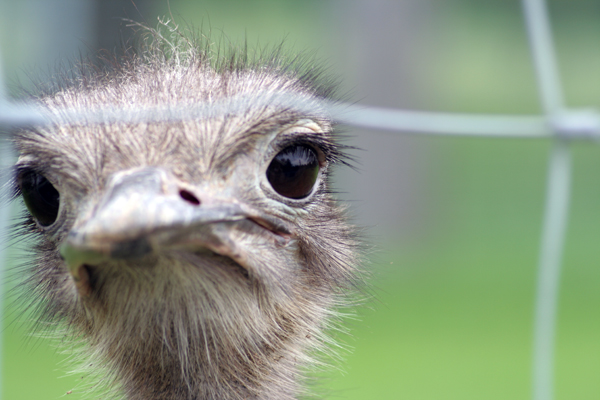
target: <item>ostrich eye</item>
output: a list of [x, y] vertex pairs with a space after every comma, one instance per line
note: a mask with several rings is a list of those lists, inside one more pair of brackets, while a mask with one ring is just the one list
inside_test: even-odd
[[317, 156], [315, 152], [311, 147], [304, 145], [292, 145], [284, 149], [277, 154], [271, 162], [267, 170], [267, 177], [274, 190], [281, 195], [293, 199], [300, 199], [308, 196], [312, 190], [317, 178], [319, 170], [319, 165]]
[[20, 189], [26, 206], [34, 218], [43, 226], [48, 226], [56, 221], [58, 214], [60, 199], [59, 193], [49, 181], [44, 176], [33, 171], [26, 171], [20, 175], [19, 180]]

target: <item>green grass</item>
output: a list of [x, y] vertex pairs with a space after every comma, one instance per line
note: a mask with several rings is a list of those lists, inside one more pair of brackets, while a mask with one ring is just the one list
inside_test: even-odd
[[[65, 377], [65, 369], [63, 363], [64, 357], [60, 355], [54, 350], [49, 341], [35, 338], [31, 338], [29, 331], [22, 328], [8, 327], [4, 333], [2, 398], [14, 400], [53, 399], [60, 399], [79, 382], [73, 377]], [[68, 398], [82, 398], [76, 395]]]
[[[337, 375], [331, 385], [335, 398], [354, 399], [528, 399], [531, 395], [530, 381], [533, 304], [542, 203], [546, 144], [537, 142], [466, 140], [460, 139], [453, 143], [441, 143], [443, 154], [460, 156], [464, 163], [442, 166], [438, 173], [444, 172], [444, 183], [439, 186], [436, 203], [442, 220], [432, 239], [390, 250], [379, 257], [375, 267], [381, 276], [375, 283], [377, 300], [367, 309], [361, 311], [361, 323], [354, 323], [354, 350], [343, 367], [346, 373]], [[596, 205], [600, 202], [596, 175], [590, 171], [598, 171], [600, 156], [598, 148], [581, 146], [575, 150], [574, 196], [562, 280], [556, 360], [556, 399], [597, 399], [600, 394], [600, 292], [599, 246], [600, 218]]]

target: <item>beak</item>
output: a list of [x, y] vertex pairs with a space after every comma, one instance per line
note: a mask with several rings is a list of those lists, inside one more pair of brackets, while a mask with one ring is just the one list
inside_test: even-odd
[[276, 234], [271, 235], [285, 241], [290, 232], [282, 223], [272, 217], [260, 215], [230, 198], [220, 198], [195, 191], [159, 168], [145, 168], [120, 173], [114, 176], [109, 183], [104, 195], [88, 214], [78, 218], [60, 249], [60, 253], [66, 262], [75, 281], [80, 280], [84, 264], [92, 264], [111, 259], [138, 258], [161, 249], [196, 248], [203, 247], [228, 256], [232, 246], [223, 235], [223, 223], [249, 220]]

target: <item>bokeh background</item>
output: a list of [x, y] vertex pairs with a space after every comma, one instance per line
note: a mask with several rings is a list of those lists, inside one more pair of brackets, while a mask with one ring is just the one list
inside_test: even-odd
[[[359, 160], [356, 170], [338, 171], [336, 185], [342, 199], [348, 202], [358, 224], [369, 227], [371, 287], [372, 298], [347, 325], [351, 334], [339, 336], [349, 349], [331, 372], [323, 375], [320, 388], [331, 399], [405, 399], [410, 400], [529, 399], [533, 303], [549, 141], [528, 139], [443, 138], [361, 130], [343, 126], [347, 144], [361, 148], [353, 153]], [[30, 77], [49, 76], [55, 66], [102, 48], [114, 49], [129, 34], [124, 17], [155, 26], [159, 15], [227, 37], [233, 42], [247, 41], [250, 47], [284, 42], [290, 52], [305, 51], [321, 60], [341, 82], [341, 90], [359, 104], [450, 112], [529, 114], [541, 112], [519, 0], [169, 0], [0, 0], [0, 41], [5, 73], [14, 94], [18, 86], [31, 87]], [[574, 144], [573, 196], [561, 286], [556, 361], [556, 399], [600, 399], [600, 150], [595, 142]], [[69, 375], [68, 357], [58, 352], [49, 340], [31, 335], [28, 324], [32, 316], [19, 310], [20, 300], [9, 295], [5, 304], [2, 396], [9, 400], [82, 399], [81, 376]], [[600, 107], [600, 0], [550, 0], [550, 7], [562, 78], [569, 107]], [[10, 292], [15, 280], [7, 280], [4, 288]], [[9, 254], [14, 262], [22, 257], [14, 252]]]

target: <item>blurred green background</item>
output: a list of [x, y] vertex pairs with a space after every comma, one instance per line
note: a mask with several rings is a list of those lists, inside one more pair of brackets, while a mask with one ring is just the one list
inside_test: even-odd
[[[367, 132], [345, 127], [346, 143], [358, 146], [358, 171], [339, 171], [337, 185], [341, 198], [349, 202], [357, 223], [371, 227], [369, 239], [374, 248], [370, 257], [372, 300], [358, 310], [358, 317], [346, 322], [351, 334], [340, 336], [349, 349], [331, 373], [324, 374], [319, 389], [330, 399], [401, 399], [405, 400], [530, 399], [532, 313], [549, 141], [531, 140], [421, 137], [382, 132]], [[540, 109], [520, 5], [517, 0], [379, 0], [365, 1], [269, 0], [169, 1], [136, 1], [137, 11], [130, 1], [0, 1], [0, 41], [7, 77], [28, 86], [27, 71], [48, 71], [48, 67], [101, 46], [113, 48], [123, 15], [155, 26], [157, 16], [172, 13], [176, 20], [226, 34], [234, 43], [246, 39], [250, 46], [278, 43], [283, 39], [292, 52], [305, 50], [319, 58], [342, 83], [342, 90], [360, 104], [442, 111], [525, 114], [539, 113]], [[574, 144], [573, 195], [561, 285], [556, 361], [556, 399], [600, 399], [600, 184], [600, 150], [595, 142]], [[69, 365], [49, 340], [30, 336], [27, 315], [19, 311], [19, 300], [9, 296], [5, 310], [2, 396], [10, 400], [82, 398], [81, 376], [67, 375]], [[600, 1], [556, 0], [550, 3], [561, 73], [569, 107], [600, 107]]]

